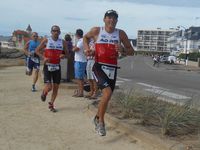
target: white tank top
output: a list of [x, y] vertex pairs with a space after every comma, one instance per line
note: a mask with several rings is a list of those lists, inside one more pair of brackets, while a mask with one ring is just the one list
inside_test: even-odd
[[120, 43], [119, 33], [119, 29], [115, 29], [114, 32], [110, 33], [106, 32], [104, 27], [101, 27], [100, 30], [97, 40], [95, 43], [95, 61], [99, 63], [113, 66], [117, 66], [117, 63], [118, 53], [115, 48], [115, 44]]

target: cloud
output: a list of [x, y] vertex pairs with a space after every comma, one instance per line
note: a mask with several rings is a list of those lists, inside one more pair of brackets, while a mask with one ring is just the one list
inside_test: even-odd
[[[176, 7], [191, 7], [200, 8], [200, 1], [198, 0], [178, 0], [180, 1], [172, 0], [123, 0], [123, 2], [136, 3], [140, 4], [144, 4], [159, 5], [165, 6]], [[100, 0], [102, 1], [117, 2], [122, 2], [121, 0]]]

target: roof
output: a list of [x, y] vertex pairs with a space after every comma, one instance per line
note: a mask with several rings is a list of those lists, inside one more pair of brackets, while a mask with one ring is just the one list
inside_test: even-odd
[[29, 36], [28, 32], [21, 30], [15, 30], [13, 33], [13, 35], [16, 35], [14, 36], [19, 35], [23, 35], [27, 37], [29, 37]]
[[30, 24], [29, 24], [26, 30], [26, 31], [31, 32], [32, 32], [32, 28], [31, 28]]

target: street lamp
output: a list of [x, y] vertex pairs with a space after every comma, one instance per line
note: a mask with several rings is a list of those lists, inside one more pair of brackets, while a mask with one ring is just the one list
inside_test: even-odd
[[[182, 33], [182, 40], [184, 36], [184, 42], [185, 40], [186, 44], [184, 44], [185, 54], [185, 64], [187, 67], [188, 63], [188, 56], [187, 52], [188, 54], [187, 49], [187, 45], [188, 47], [187, 42], [188, 44], [187, 35], [186, 37], [184, 33], [183, 35]], [[180, 27], [184, 28], [185, 31], [184, 31], [185, 34], [186, 29], [184, 26], [179, 25], [178, 27], [177, 25], [178, 30]]]

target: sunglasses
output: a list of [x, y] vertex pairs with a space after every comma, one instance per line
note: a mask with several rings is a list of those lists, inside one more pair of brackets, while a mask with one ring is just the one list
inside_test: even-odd
[[32, 36], [35, 37], [39, 37], [37, 36]]
[[52, 32], [56, 32], [60, 33], [60, 30], [52, 30]]

